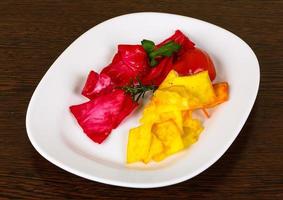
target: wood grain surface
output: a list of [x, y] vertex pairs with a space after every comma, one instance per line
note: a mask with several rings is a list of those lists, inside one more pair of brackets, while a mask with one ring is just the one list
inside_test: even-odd
[[[215, 1], [181, 0], [171, 1], [167, 0], [159, 1], [126, 0], [114, 1], [35, 1], [31, 0], [19, 1], [2, 0], [0, 4], [0, 199], [116, 199], [266, 199], [283, 199], [283, 107], [283, 1]], [[258, 96], [254, 107], [241, 133], [226, 153], [210, 168], [193, 179], [168, 187], [152, 189], [133, 189], [111, 186], [90, 181], [71, 174], [53, 165], [38, 154], [29, 141], [25, 127], [25, 117], [28, 103], [36, 86], [49, 67], [67, 46], [85, 31], [105, 20], [123, 14], [142, 11], [153, 11], [174, 13], [197, 18], [213, 23], [231, 31], [245, 40], [252, 48], [258, 57], [261, 69], [261, 82]]]

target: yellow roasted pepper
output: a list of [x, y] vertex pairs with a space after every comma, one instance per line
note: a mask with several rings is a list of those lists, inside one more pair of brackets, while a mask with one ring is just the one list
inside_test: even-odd
[[140, 161], [147, 163], [153, 160], [158, 162], [173, 154], [178, 152], [191, 145], [197, 141], [199, 136], [203, 129], [202, 123], [197, 119], [192, 119], [192, 111], [201, 108], [211, 107], [228, 99], [228, 86], [223, 83], [216, 85], [212, 85], [207, 70], [194, 75], [179, 77], [177, 73], [173, 70], [172, 70], [154, 93], [150, 101], [145, 107], [142, 118], [140, 120], [141, 126], [131, 129], [128, 138], [127, 159], [127, 163], [131, 163]]

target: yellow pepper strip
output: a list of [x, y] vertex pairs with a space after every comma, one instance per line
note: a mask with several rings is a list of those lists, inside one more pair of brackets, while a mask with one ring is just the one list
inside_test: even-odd
[[200, 105], [205, 105], [210, 103], [214, 101], [215, 99], [215, 95], [213, 87], [207, 71], [203, 71], [203, 72], [188, 76], [178, 77], [173, 80], [172, 81], [173, 85], [181, 85], [185, 87], [187, 89], [188, 93], [192, 95], [198, 99]]
[[151, 127], [151, 125], [149, 125], [145, 124], [135, 128], [131, 129], [128, 137], [127, 156], [127, 163], [131, 163], [140, 161], [146, 158], [149, 152], [149, 150], [152, 138]]
[[142, 125], [136, 128], [131, 129], [129, 134], [127, 152], [127, 163], [131, 163], [140, 161], [147, 163], [153, 160], [158, 162], [175, 153], [180, 151], [185, 148], [190, 146], [198, 140], [200, 134], [204, 129], [200, 121], [192, 118], [192, 112], [196, 109], [203, 109], [213, 107], [223, 102], [228, 100], [228, 84], [225, 82], [212, 85], [207, 71], [201, 72], [194, 75], [179, 77], [177, 73], [173, 70], [172, 70], [154, 93], [150, 102], [146, 105], [140, 122]]
[[164, 151], [164, 148], [162, 143], [157, 137], [154, 133], [152, 136], [152, 138], [149, 152], [145, 159], [142, 160], [144, 161], [142, 162], [147, 163], [152, 159], [157, 158], [155, 159], [159, 160], [163, 157], [165, 156], [162, 156], [162, 152]]
[[181, 136], [180, 131], [177, 126], [173, 120], [168, 120], [163, 122], [155, 124], [154, 125], [152, 129], [152, 132], [160, 139], [164, 146], [166, 156], [171, 155], [183, 149], [184, 147], [184, 145]]
[[183, 111], [182, 115], [183, 113], [183, 127], [188, 127], [190, 124], [191, 119], [192, 121], [192, 111], [188, 110], [187, 111]]
[[161, 110], [164, 112], [166, 112], [178, 109], [179, 110], [187, 110], [189, 107], [188, 101], [185, 97], [181, 95], [177, 92], [176, 91], [162, 90], [157, 89], [153, 95], [152, 101], [154, 101], [156, 106], [157, 110]]
[[220, 104], [228, 100], [229, 96], [229, 92], [228, 89], [229, 91], [229, 86], [227, 82], [223, 82], [219, 83], [213, 84], [213, 86], [216, 97], [214, 101], [210, 103], [205, 106], [207, 108], [215, 107], [215, 106]]
[[180, 133], [182, 134], [183, 132], [183, 119], [182, 114], [180, 110], [175, 110], [173, 111], [160, 113], [160, 120], [155, 123], [157, 123], [166, 121], [171, 119], [172, 120], [174, 121], [178, 128]]
[[196, 119], [190, 119], [188, 123], [184, 127], [184, 134], [182, 138], [183, 140], [184, 146], [187, 147], [196, 142], [197, 141], [200, 134], [203, 130], [204, 129], [200, 121]]
[[215, 92], [210, 79], [207, 71], [205, 71], [192, 75], [179, 77], [177, 73], [173, 70], [172, 70], [167, 76], [165, 80], [162, 82], [157, 91], [166, 91], [175, 92], [179, 94], [181, 96], [186, 98], [187, 99], [190, 110], [193, 110], [201, 108], [215, 101], [216, 95], [215, 97]]
[[159, 115], [155, 105], [155, 102], [152, 101], [148, 103], [145, 107], [143, 111], [143, 114], [141, 120], [140, 118], [140, 123], [143, 124], [150, 124], [154, 123], [154, 122], [159, 120]]
[[176, 71], [172, 70], [171, 70], [163, 81], [159, 86], [158, 89], [168, 88], [169, 87], [173, 85], [173, 82], [172, 81], [176, 78], [178, 77], [178, 73]]

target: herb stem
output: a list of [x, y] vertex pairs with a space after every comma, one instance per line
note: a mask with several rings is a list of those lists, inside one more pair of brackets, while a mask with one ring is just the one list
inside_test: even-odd
[[127, 93], [131, 95], [132, 99], [137, 102], [138, 102], [140, 98], [144, 98], [146, 92], [150, 91], [154, 91], [157, 87], [153, 85], [143, 85], [141, 81], [137, 78], [137, 83], [134, 83], [134, 81], [131, 81], [131, 83], [129, 85], [120, 87], [119, 88], [123, 90]]

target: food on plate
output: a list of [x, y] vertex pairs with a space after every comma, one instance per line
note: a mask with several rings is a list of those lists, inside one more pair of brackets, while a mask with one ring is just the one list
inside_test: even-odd
[[128, 141], [127, 156], [127, 163], [131, 163], [140, 161], [147, 163], [152, 160], [156, 161], [160, 161], [173, 154], [180, 151], [196, 142], [200, 134], [204, 128], [200, 120], [192, 118], [192, 112], [198, 109], [210, 107], [213, 107], [227, 100], [228, 94], [227, 83], [212, 84], [207, 70], [193, 75], [179, 76], [177, 72], [172, 69], [165, 80], [161, 84], [158, 89], [154, 92], [150, 102], [145, 106], [142, 117], [140, 120], [141, 125], [130, 130]]
[[215, 97], [214, 101], [206, 105], [205, 107], [208, 108], [214, 107], [219, 104], [228, 100], [228, 94], [229, 86], [227, 82], [223, 82], [219, 83], [213, 84], [213, 86], [216, 98]]
[[180, 75], [185, 75], [198, 73], [198, 72], [207, 70], [209, 74], [211, 80], [214, 80], [216, 76], [216, 73], [214, 65], [211, 59], [207, 53], [205, 51], [198, 48], [193, 48], [195, 49], [190, 49], [185, 52], [180, 56], [179, 56], [174, 64], [173, 69], [177, 71]]
[[108, 75], [104, 74], [99, 74], [93, 71], [91, 71], [88, 76], [87, 80], [81, 94], [90, 99], [93, 99], [98, 96], [105, 93], [105, 94], [111, 92], [113, 89], [113, 84], [111, 79]]
[[94, 71], [90, 71], [81, 94], [89, 99], [87, 102], [77, 105], [70, 106], [70, 110], [87, 136], [96, 143], [101, 144], [110, 134], [112, 130], [118, 127], [121, 122], [141, 104], [146, 93], [150, 91], [154, 94], [143, 110], [143, 114], [140, 120], [140, 126], [131, 129], [129, 133], [127, 151], [127, 163], [131, 163], [141, 161], [145, 163], [152, 161], [159, 161], [188, 147], [197, 141], [200, 134], [204, 128], [201, 121], [192, 117], [192, 114], [195, 110], [202, 109], [206, 116], [210, 115], [206, 109], [214, 107], [228, 100], [228, 91], [229, 87], [228, 82], [212, 83], [216, 76], [216, 70], [211, 58], [205, 51], [197, 48], [193, 42], [185, 35], [180, 30], [176, 30], [174, 34], [157, 45], [152, 41], [145, 39], [141, 41], [141, 44], [122, 44], [118, 45], [118, 49], [110, 64], [103, 68], [100, 73]]
[[129, 84], [131, 80], [137, 77], [142, 77], [148, 73], [150, 69], [149, 67], [148, 58], [147, 54], [144, 49], [141, 45], [118, 45], [118, 51], [115, 55], [111, 63], [101, 71], [101, 74], [105, 74], [109, 76], [114, 84], [117, 86], [121, 86]]
[[117, 127], [124, 118], [128, 115], [136, 108], [138, 104], [134, 101], [133, 101], [131, 97], [122, 90], [116, 90], [110, 93], [103, 94], [85, 103], [78, 105], [71, 106], [70, 109], [73, 114], [76, 118], [79, 124], [90, 139], [91, 138], [94, 142], [101, 143], [109, 135], [112, 130]]

